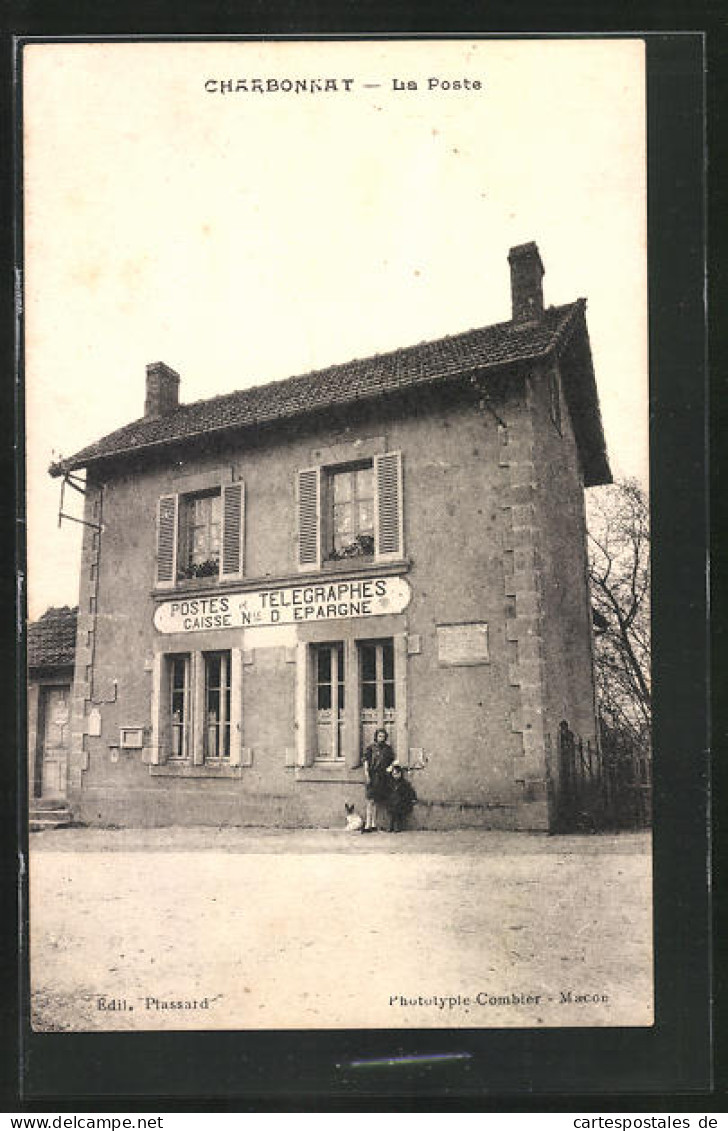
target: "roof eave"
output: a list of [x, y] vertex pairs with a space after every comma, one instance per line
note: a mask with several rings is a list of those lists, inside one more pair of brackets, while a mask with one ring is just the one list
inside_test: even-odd
[[201, 429], [182, 436], [166, 437], [143, 444], [136, 444], [110, 452], [84, 456], [82, 452], [75, 456], [50, 464], [48, 471], [50, 476], [56, 478], [76, 470], [119, 459], [128, 459], [138, 454], [161, 450], [214, 435], [231, 434], [249, 431], [264, 426], [270, 426], [308, 417], [315, 417], [349, 405], [366, 403], [440, 384], [445, 384], [466, 379], [473, 373], [493, 374], [521, 367], [543, 359], [554, 351], [558, 335], [544, 348], [518, 358], [469, 366], [450, 374], [436, 374], [428, 379], [399, 384], [388, 389], [375, 391], [362, 395], [357, 393], [328, 402], [324, 405], [306, 409], [283, 416], [273, 415], [259, 417], [248, 422]]

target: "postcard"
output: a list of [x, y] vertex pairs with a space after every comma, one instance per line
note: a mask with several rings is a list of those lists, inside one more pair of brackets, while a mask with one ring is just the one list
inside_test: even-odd
[[622, 37], [25, 42], [22, 105], [28, 569], [28, 760], [31, 1025], [36, 1033], [194, 1030], [644, 1028], [654, 1024], [652, 856], [645, 43]]

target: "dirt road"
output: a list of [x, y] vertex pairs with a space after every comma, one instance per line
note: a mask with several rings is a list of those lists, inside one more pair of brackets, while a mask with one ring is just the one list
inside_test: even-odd
[[473, 831], [352, 837], [340, 831], [262, 832], [244, 829], [175, 829], [155, 830], [59, 830], [30, 836], [30, 893], [33, 1026], [38, 1030], [470, 1027], [647, 1025], [652, 1023], [651, 861], [648, 835], [562, 837]]

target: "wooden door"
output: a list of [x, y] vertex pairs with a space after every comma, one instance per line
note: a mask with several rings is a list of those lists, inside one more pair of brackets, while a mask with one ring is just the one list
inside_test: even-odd
[[43, 689], [43, 710], [40, 754], [41, 762], [40, 780], [42, 798], [62, 798], [66, 797], [69, 746], [70, 742], [70, 686], [56, 686]]

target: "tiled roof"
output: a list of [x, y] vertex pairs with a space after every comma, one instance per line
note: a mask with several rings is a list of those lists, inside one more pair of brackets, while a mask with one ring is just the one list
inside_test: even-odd
[[548, 309], [541, 323], [517, 326], [510, 321], [363, 359], [354, 360], [303, 375], [184, 405], [164, 416], [139, 419], [50, 467], [51, 475], [59, 475], [109, 457], [173, 443], [218, 431], [250, 427], [308, 414], [361, 400], [366, 400], [433, 383], [443, 382], [474, 370], [494, 370], [542, 356], [568, 338], [586, 304], [582, 301]]
[[29, 667], [57, 667], [73, 665], [75, 655], [76, 633], [78, 609], [65, 606], [58, 608], [49, 608], [38, 621], [28, 624], [27, 633], [27, 658]]

